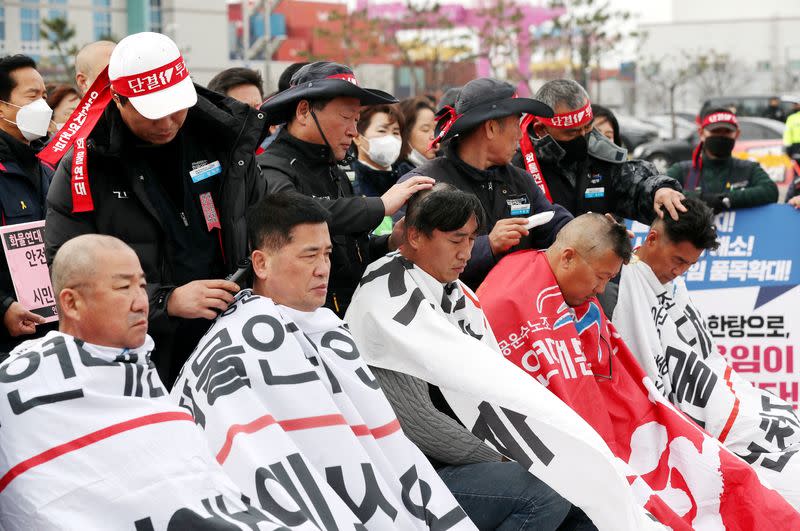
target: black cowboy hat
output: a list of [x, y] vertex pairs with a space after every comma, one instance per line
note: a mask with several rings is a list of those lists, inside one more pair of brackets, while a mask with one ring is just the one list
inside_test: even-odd
[[395, 97], [381, 90], [362, 88], [358, 86], [354, 73], [349, 67], [334, 62], [313, 62], [299, 69], [291, 78], [291, 84], [289, 88], [272, 96], [261, 105], [260, 110], [266, 114], [268, 125], [286, 123], [294, 115], [297, 103], [302, 100], [313, 100], [340, 97], [350, 97], [359, 99], [362, 105], [391, 104], [399, 102]]
[[[461, 89], [455, 102], [454, 111], [450, 111], [450, 116], [455, 118], [448, 129], [440, 140], [447, 140], [472, 129], [481, 123], [489, 120], [519, 114], [532, 114], [536, 116], [548, 118], [553, 117], [553, 111], [551, 107], [535, 99], [515, 97], [516, 91], [511, 84], [490, 78], [480, 78], [469, 82]], [[447, 119], [447, 109], [441, 109], [438, 115], [443, 120]]]

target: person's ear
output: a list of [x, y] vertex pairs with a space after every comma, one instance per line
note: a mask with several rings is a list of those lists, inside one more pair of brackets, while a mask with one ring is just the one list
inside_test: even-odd
[[657, 244], [660, 238], [660, 234], [658, 233], [657, 229], [651, 229], [647, 235], [645, 241], [645, 245], [653, 246]]
[[561, 258], [560, 263], [563, 268], [567, 270], [572, 269], [575, 265], [578, 257], [577, 252], [572, 247], [566, 247], [561, 251], [560, 256]]
[[88, 79], [85, 73], [81, 72], [77, 72], [75, 76], [77, 86], [80, 90], [80, 91], [84, 93], [88, 91]]
[[123, 107], [118, 94], [112, 91], [111, 94], [112, 99], [119, 110], [122, 111]]
[[269, 267], [270, 257], [264, 252], [260, 250], [254, 250], [251, 255], [251, 260], [253, 272], [255, 277], [262, 281], [267, 279]]
[[540, 122], [533, 122], [533, 129], [535, 134], [537, 138], [543, 138], [543, 137], [548, 135], [548, 132], [545, 125]]
[[308, 100], [301, 100], [297, 105], [295, 113], [295, 118], [298, 123], [304, 127], [308, 125], [308, 121], [310, 118], [310, 104]]
[[734, 137], [732, 137], [736, 140], [738, 140], [741, 134], [741, 130], [739, 129], [737, 129]]
[[65, 288], [58, 294], [59, 306], [59, 311], [62, 318], [66, 317], [73, 321], [80, 321], [80, 309], [82, 305], [81, 295], [75, 289], [69, 288]]
[[424, 236], [420, 230], [415, 227], [411, 227], [405, 226], [405, 236], [406, 242], [411, 248], [415, 250], [419, 250], [421, 242], [421, 240]]

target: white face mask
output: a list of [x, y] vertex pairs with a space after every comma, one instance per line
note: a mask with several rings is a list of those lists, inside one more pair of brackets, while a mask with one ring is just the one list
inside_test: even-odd
[[413, 147], [408, 157], [408, 159], [414, 166], [419, 167], [429, 160], [417, 150]]
[[53, 112], [42, 97], [41, 98], [21, 107], [7, 102], [3, 102], [19, 109], [17, 113], [16, 122], [5, 119], [5, 121], [14, 124], [28, 141], [32, 141], [46, 136]]
[[402, 146], [402, 141], [397, 137], [391, 134], [367, 139], [369, 148], [365, 150], [369, 158], [378, 165], [385, 168], [389, 167], [398, 159]]

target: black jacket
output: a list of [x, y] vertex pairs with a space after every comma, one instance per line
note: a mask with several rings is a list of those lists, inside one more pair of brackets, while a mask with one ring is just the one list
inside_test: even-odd
[[[40, 163], [36, 156], [37, 148], [42, 146], [36, 143], [26, 145], [0, 130], [0, 225], [11, 225], [42, 220], [45, 216], [45, 199], [53, 172], [49, 167]], [[4, 253], [0, 247], [0, 320], [16, 298], [13, 285]], [[37, 327], [37, 335], [12, 338], [0, 321], [0, 352], [8, 352], [19, 342], [42, 335], [55, 326]]]
[[[532, 139], [542, 175], [549, 188], [553, 203], [562, 205], [576, 217], [587, 212], [610, 213], [622, 217], [636, 220], [649, 225], [656, 215], [653, 208], [655, 191], [664, 187], [681, 191], [681, 186], [676, 180], [665, 175], [660, 175], [652, 163], [641, 160], [627, 160], [625, 150], [617, 147], [594, 130], [589, 137], [589, 155], [584, 162], [567, 164], [563, 159], [566, 152], [548, 135], [541, 139]], [[513, 161], [515, 166], [525, 168], [521, 155], [519, 151]]]
[[[124, 124], [113, 102], [106, 110], [87, 141], [88, 175], [94, 206], [93, 212], [73, 213], [70, 183], [72, 152], [67, 153], [58, 166], [47, 199], [47, 257], [50, 264], [60, 246], [73, 237], [88, 233], [100, 233], [118, 237], [132, 247], [139, 257], [148, 282], [147, 288], [150, 301], [149, 332], [157, 343], [154, 359], [167, 386], [172, 375], [190, 352], [172, 352], [176, 329], [185, 320], [168, 317], [165, 303], [176, 285], [175, 278], [181, 274], [173, 269], [174, 250], [168, 241], [167, 223], [148, 194], [148, 186], [156, 178], [153, 169], [143, 162], [140, 149]], [[199, 100], [189, 111], [181, 132], [183, 145], [189, 147], [180, 164], [189, 165], [180, 171], [187, 174], [198, 157], [207, 162], [219, 161], [222, 171], [216, 178], [213, 193], [221, 224], [221, 253], [224, 257], [223, 272], [235, 271], [237, 262], [248, 255], [245, 211], [263, 196], [266, 186], [258, 171], [254, 154], [263, 128], [264, 114], [245, 105], [196, 85]]]
[[286, 190], [295, 190], [316, 200], [331, 213], [330, 229], [333, 248], [328, 294], [325, 305], [342, 317], [367, 265], [372, 261], [386, 254], [388, 236], [370, 238], [370, 233], [380, 224], [385, 214], [385, 208], [380, 197], [354, 196], [352, 185], [343, 170], [336, 164], [331, 162], [330, 150], [327, 146], [308, 143], [291, 136], [284, 127], [275, 139], [257, 159], [270, 194]]
[[550, 222], [532, 230], [530, 234], [508, 252], [526, 249], [540, 249], [550, 247], [558, 231], [573, 218], [562, 206], [550, 204], [529, 173], [510, 164], [491, 167], [486, 170], [480, 170], [466, 163], [457, 156], [454, 143], [450, 143], [444, 150], [444, 156], [431, 160], [402, 177], [400, 183], [416, 175], [428, 176], [439, 182], [449, 183], [459, 189], [477, 196], [483, 207], [487, 223], [474, 245], [471, 258], [460, 278], [472, 289], [476, 289], [500, 257], [493, 256], [487, 235], [499, 220], [511, 217], [526, 217], [546, 211], [554, 211], [555, 215]]
[[356, 159], [350, 166], [354, 174], [354, 187], [356, 195], [362, 195], [370, 197], [380, 197], [385, 193], [397, 182], [399, 175], [393, 168], [388, 171], [378, 170], [370, 167]]

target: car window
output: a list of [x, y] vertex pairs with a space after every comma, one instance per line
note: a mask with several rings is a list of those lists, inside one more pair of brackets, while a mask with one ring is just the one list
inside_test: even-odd
[[756, 124], [748, 122], [740, 122], [739, 127], [741, 132], [740, 139], [743, 140], [759, 140], [775, 138], [775, 134], [766, 128]]

